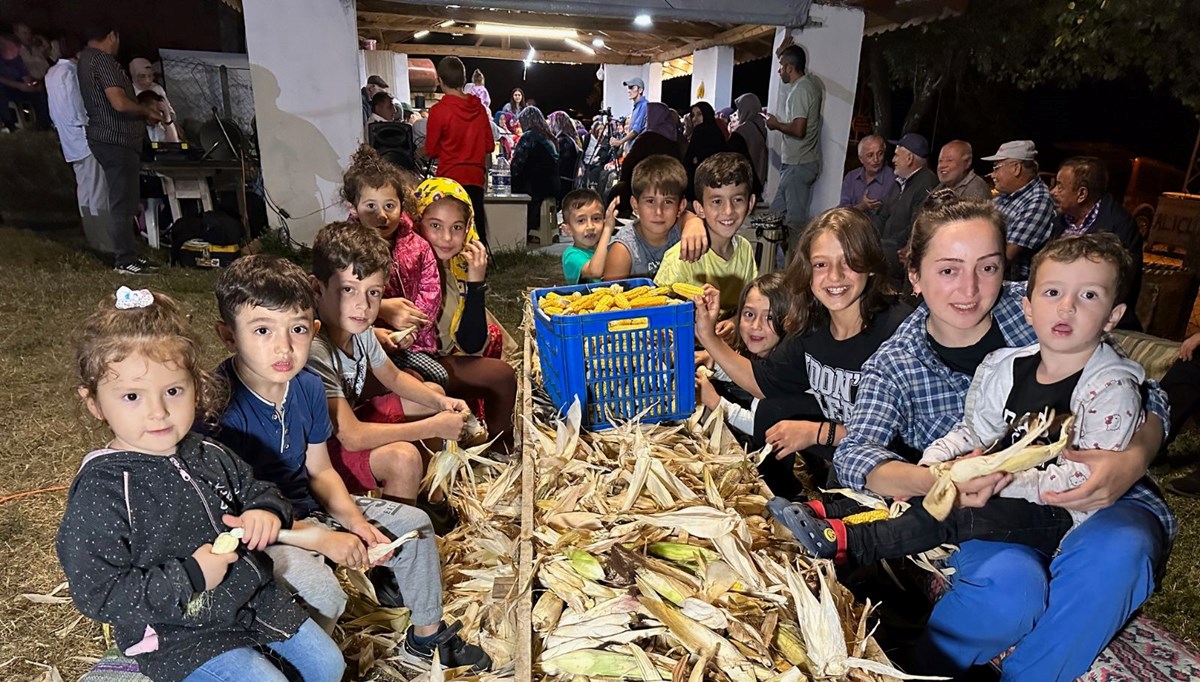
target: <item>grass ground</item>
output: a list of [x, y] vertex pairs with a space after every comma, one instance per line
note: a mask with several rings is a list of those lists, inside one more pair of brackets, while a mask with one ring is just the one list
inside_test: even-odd
[[[68, 485], [84, 454], [107, 441], [106, 433], [85, 417], [73, 390], [73, 330], [97, 302], [125, 281], [73, 246], [78, 239], [71, 233], [36, 233], [0, 227], [0, 318], [6, 322], [0, 333], [0, 433], [0, 500], [21, 492]], [[65, 491], [52, 491], [0, 502], [0, 680], [36, 679], [46, 671], [45, 665], [55, 666], [66, 680], [76, 679], [105, 648], [100, 627], [83, 617], [68, 603], [33, 603], [20, 595], [48, 593], [64, 581], [54, 550], [54, 536], [65, 505]], [[1200, 573], [1192, 569], [1200, 558], [1200, 527], [1190, 521], [1200, 513], [1200, 503], [1172, 498], [1172, 503], [1183, 524], [1165, 583], [1146, 608], [1152, 616], [1193, 644], [1200, 644]], [[526, 288], [558, 283], [560, 275], [555, 259], [524, 254], [500, 254], [490, 277], [489, 306], [514, 334], [519, 336], [520, 292]], [[137, 283], [169, 292], [191, 310], [207, 361], [214, 366], [223, 354], [210, 330], [216, 314], [211, 292], [213, 272], [172, 269]], [[1200, 434], [1186, 434], [1176, 444], [1176, 461], [1200, 452]], [[1191, 464], [1171, 475], [1191, 470]]]

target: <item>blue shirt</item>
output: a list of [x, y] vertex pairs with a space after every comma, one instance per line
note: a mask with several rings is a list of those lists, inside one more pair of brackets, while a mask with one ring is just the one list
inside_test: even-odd
[[843, 181], [838, 207], [853, 207], [863, 200], [864, 194], [873, 200], [881, 201], [888, 197], [893, 191], [898, 191], [895, 173], [891, 167], [885, 165], [868, 183], [865, 179], [865, 172], [862, 166], [847, 173]]
[[645, 131], [647, 122], [647, 108], [648, 104], [647, 99], [643, 96], [634, 103], [632, 113], [630, 120], [630, 129], [639, 134]]
[[[952, 431], [963, 419], [965, 398], [972, 379], [971, 375], [950, 370], [930, 346], [926, 329], [930, 310], [923, 302], [864, 365], [853, 412], [846, 424], [847, 435], [839, 444], [833, 458], [838, 480], [853, 490], [865, 490], [867, 474], [884, 462], [905, 459], [888, 448], [897, 436], [919, 453], [935, 440]], [[1021, 305], [1025, 283], [1007, 283], [993, 309], [993, 324], [998, 324], [1008, 347], [1023, 347], [1038, 341], [1033, 329], [1025, 320]], [[1176, 520], [1154, 483], [1144, 476], [1123, 496], [1140, 502], [1157, 516], [1169, 539], [1173, 539], [1178, 529]], [[1149, 381], [1147, 410], [1159, 416], [1166, 430], [1169, 424], [1167, 404], [1164, 393], [1155, 382]]]
[[1000, 194], [995, 199], [995, 205], [1007, 220], [1006, 242], [1026, 248], [1015, 261], [1009, 264], [1009, 278], [1016, 280], [1028, 279], [1029, 267], [1032, 256], [1050, 240], [1055, 223], [1056, 213], [1048, 188], [1039, 178], [1033, 178], [1026, 186], [1010, 194]]
[[295, 518], [304, 518], [322, 509], [311, 493], [306, 465], [307, 447], [312, 444], [323, 444], [333, 435], [322, 380], [306, 368], [288, 383], [282, 405], [278, 410], [272, 402], [261, 397], [243, 383], [231, 357], [216, 370], [229, 381], [230, 399], [215, 436], [250, 465], [256, 478], [277, 485], [293, 506]]

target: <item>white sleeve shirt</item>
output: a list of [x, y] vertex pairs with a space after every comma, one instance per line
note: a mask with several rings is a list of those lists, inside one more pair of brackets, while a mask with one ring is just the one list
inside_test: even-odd
[[58, 132], [60, 144], [66, 161], [73, 162], [84, 159], [91, 155], [86, 136], [86, 127], [88, 118], [79, 88], [76, 64], [69, 60], [61, 59], [46, 72], [45, 80], [50, 116]]

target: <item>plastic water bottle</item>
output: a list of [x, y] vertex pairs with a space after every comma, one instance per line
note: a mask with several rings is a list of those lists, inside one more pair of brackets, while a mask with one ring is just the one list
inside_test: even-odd
[[493, 194], [500, 196], [509, 196], [511, 193], [511, 172], [509, 163], [502, 155], [493, 169]]

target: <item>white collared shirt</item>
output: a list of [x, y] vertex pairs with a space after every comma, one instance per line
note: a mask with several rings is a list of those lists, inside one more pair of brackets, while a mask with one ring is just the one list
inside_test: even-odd
[[66, 161], [73, 162], [84, 159], [91, 155], [86, 136], [87, 114], [80, 92], [77, 75], [77, 65], [68, 59], [61, 59], [46, 72], [45, 80], [50, 116], [58, 132], [60, 144]]

